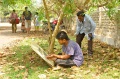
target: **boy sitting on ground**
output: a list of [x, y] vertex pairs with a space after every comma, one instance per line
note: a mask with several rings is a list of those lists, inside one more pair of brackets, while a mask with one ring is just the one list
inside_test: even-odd
[[78, 66], [78, 68], [81, 64], [82, 66], [83, 60], [83, 54], [81, 49], [79, 45], [75, 42], [69, 39], [69, 38], [66, 32], [62, 31], [61, 31], [57, 34], [56, 38], [58, 41], [60, 45], [61, 43], [62, 47], [62, 54], [60, 55], [61, 54], [55, 55], [57, 54], [52, 54], [46, 57], [49, 59], [53, 60], [55, 63], [55, 67], [57, 65], [58, 66], [67, 67]]

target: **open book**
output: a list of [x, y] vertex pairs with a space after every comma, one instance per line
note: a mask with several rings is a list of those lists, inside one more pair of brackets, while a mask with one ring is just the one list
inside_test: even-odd
[[48, 55], [39, 45], [35, 44], [31, 44], [31, 48], [44, 60], [50, 67], [53, 67], [54, 66], [54, 62], [52, 60], [48, 60], [46, 57]]

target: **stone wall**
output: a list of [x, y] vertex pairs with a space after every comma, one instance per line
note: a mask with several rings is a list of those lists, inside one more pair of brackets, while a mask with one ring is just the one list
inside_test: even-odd
[[96, 23], [97, 27], [96, 26], [95, 34], [97, 39], [101, 40], [101, 41], [114, 46], [120, 48], [120, 12], [119, 10], [118, 15], [117, 13], [115, 17], [114, 18], [116, 19], [110, 20], [109, 18], [106, 14], [104, 10], [100, 9], [98, 10], [93, 14], [91, 15], [93, 19]]

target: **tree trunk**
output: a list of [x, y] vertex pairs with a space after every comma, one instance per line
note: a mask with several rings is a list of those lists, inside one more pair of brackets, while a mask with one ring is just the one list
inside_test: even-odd
[[49, 34], [50, 32], [49, 41], [49, 45], [51, 43], [52, 33], [50, 23], [50, 21], [48, 9], [46, 3], [46, 2], [47, 1], [43, 0], [43, 3], [45, 8], [45, 12], [48, 22]]
[[49, 47], [49, 53], [53, 53], [54, 52], [53, 47], [54, 49], [55, 38], [59, 30], [60, 22], [62, 21], [64, 13], [63, 15], [63, 12], [62, 12], [59, 17], [57, 25], [56, 24], [55, 29], [52, 36], [51, 43]]

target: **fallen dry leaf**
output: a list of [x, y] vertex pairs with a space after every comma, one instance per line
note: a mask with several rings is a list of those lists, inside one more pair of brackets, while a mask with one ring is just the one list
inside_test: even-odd
[[59, 75], [60, 77], [65, 75], [65, 73], [60, 73]]
[[92, 71], [88, 70], [84, 72], [85, 75], [91, 72]]
[[46, 79], [46, 75], [44, 74], [40, 74], [38, 75], [39, 79]]
[[26, 67], [24, 66], [18, 66], [19, 69], [24, 69]]
[[23, 79], [28, 79], [28, 69], [26, 69], [24, 75]]
[[49, 73], [49, 71], [48, 70], [44, 70], [45, 73]]
[[69, 74], [68, 79], [74, 79], [75, 77], [75, 75], [70, 75]]
[[61, 77], [60, 77], [59, 79], [65, 79]]
[[4, 72], [0, 72], [0, 76], [6, 74]]

